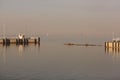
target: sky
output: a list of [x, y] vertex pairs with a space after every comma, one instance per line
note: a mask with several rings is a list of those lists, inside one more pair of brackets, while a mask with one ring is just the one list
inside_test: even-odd
[[90, 40], [91, 41], [95, 40], [96, 41], [102, 41], [113, 38], [112, 37], [112, 33], [114, 32], [116, 37], [119, 37], [120, 35], [120, 31], [119, 33], [120, 27], [120, 0], [0, 0], [0, 32], [1, 34], [6, 33], [7, 35], [11, 35], [21, 33], [23, 33], [27, 35], [39, 35], [44, 36], [42, 35], [50, 36], [48, 35], [54, 36], [58, 36], [57, 39], [61, 39], [62, 37], [66, 39], [77, 40], [75, 39], [86, 41]]

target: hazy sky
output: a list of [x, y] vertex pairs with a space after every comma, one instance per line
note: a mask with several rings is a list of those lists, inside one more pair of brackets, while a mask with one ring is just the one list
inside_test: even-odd
[[111, 38], [112, 32], [115, 32], [119, 37], [120, 35], [120, 0], [0, 0], [0, 31], [2, 34], [3, 30], [3, 26], [5, 26], [6, 30], [6, 34], [19, 33], [19, 32], [31, 34], [45, 34], [47, 33], [51, 35], [65, 35], [72, 36], [70, 35], [77, 36], [85, 36], [89, 37], [94, 36], [105, 37], [110, 36]]

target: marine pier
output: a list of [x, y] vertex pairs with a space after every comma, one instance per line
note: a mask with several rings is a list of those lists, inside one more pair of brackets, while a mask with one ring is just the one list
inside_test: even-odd
[[108, 48], [120, 48], [120, 41], [111, 41], [109, 42], [105, 42], [105, 47]]
[[105, 42], [105, 51], [108, 53], [119, 53], [120, 51], [120, 38], [113, 38], [112, 41], [109, 41]]
[[23, 44], [25, 45], [31, 43], [36, 44], [40, 44], [40, 37], [30, 37], [26, 38], [25, 35], [21, 34], [19, 34], [18, 37], [14, 38], [0, 38], [0, 44], [7, 45], [14, 44], [18, 45]]
[[120, 48], [120, 38], [114, 38], [114, 34], [113, 37], [112, 41], [109, 41], [105, 42], [105, 47], [108, 48]]

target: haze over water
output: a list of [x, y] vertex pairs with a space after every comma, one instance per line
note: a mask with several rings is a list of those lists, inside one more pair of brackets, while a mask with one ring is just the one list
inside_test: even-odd
[[19, 33], [23, 33], [27, 35], [37, 35], [44, 36], [47, 34], [52, 37], [55, 38], [60, 38], [54, 40], [61, 40], [62, 38], [62, 41], [67, 40], [73, 40], [71, 39], [77, 40], [83, 42], [90, 42], [103, 43], [104, 41], [112, 39], [112, 33], [115, 32], [116, 36], [120, 37], [119, 28], [120, 30], [119, 24], [120, 26], [120, 1], [118, 0], [44, 0], [23, 0], [0, 0], [0, 31], [2, 34], [3, 30], [3, 26], [6, 26], [5, 31], [7, 35], [16, 35]]
[[104, 46], [84, 47], [86, 46], [67, 46], [63, 44], [70, 42], [77, 43], [87, 43], [100, 44], [104, 44], [104, 42], [112, 39], [112, 34], [114, 31], [116, 37], [120, 36], [119, 28], [120, 22], [120, 0], [0, 0], [0, 38], [4, 35], [8, 37], [16, 37], [19, 33], [23, 33], [26, 37], [39, 36], [41, 37], [41, 42], [40, 46], [32, 44], [26, 45], [25, 46], [21, 45], [17, 45], [4, 46], [0, 44], [0, 80], [120, 80], [120, 54], [119, 49], [105, 49]]

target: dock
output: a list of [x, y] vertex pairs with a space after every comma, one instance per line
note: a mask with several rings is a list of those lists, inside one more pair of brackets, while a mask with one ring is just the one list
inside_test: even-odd
[[109, 42], [105, 42], [105, 52], [108, 53], [120, 53], [120, 41], [107, 41]]
[[108, 53], [120, 53], [120, 40], [118, 39], [112, 39], [114, 40], [105, 42], [105, 52]]
[[32, 43], [33, 44], [40, 44], [40, 37], [27, 37], [27, 39], [24, 35], [20, 34], [19, 35], [19, 36], [15, 38], [6, 38], [8, 37], [4, 38], [0, 38], [0, 44], [5, 45], [16, 44], [17, 45], [24, 44], [24, 45]]
[[120, 48], [120, 41], [107, 41], [109, 42], [105, 42], [105, 47], [108, 48]]

